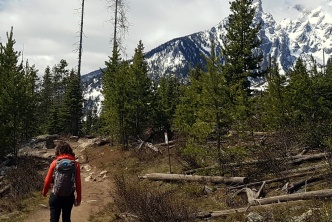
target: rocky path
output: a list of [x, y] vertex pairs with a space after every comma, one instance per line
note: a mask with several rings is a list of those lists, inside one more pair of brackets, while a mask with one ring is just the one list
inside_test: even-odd
[[[81, 167], [82, 193], [82, 204], [78, 207], [73, 207], [71, 220], [74, 222], [87, 222], [91, 214], [97, 212], [107, 205], [107, 203], [112, 201], [110, 194], [111, 183], [108, 177], [106, 172], [102, 169], [97, 169], [96, 167], [92, 166], [85, 162], [84, 150], [88, 143], [80, 140], [79, 142], [71, 143], [72, 149], [73, 147], [75, 153], [79, 160]], [[50, 220], [50, 212], [48, 206], [38, 203], [35, 204], [38, 205], [36, 210], [30, 214], [24, 222], [44, 222]], [[55, 150], [48, 150], [51, 156]], [[48, 156], [48, 153], [43, 154]], [[49, 193], [46, 198], [48, 199]]]

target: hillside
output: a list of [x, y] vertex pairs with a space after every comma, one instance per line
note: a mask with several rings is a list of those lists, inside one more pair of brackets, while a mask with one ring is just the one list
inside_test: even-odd
[[[150, 144], [143, 144], [140, 149], [131, 149], [127, 151], [122, 151], [107, 144], [100, 146], [91, 139], [81, 139], [76, 142], [70, 142], [81, 162], [83, 189], [83, 201], [81, 206], [73, 209], [72, 222], [91, 221], [172, 221], [162, 218], [175, 217], [180, 221], [201, 221], [208, 217], [210, 221], [244, 221], [254, 217], [258, 221], [330, 221], [329, 211], [332, 207], [329, 159], [327, 154], [318, 149], [307, 150], [300, 148], [293, 148], [289, 157], [281, 157], [278, 150], [265, 151], [256, 145], [263, 137], [266, 144], [274, 140], [273, 136], [267, 137], [258, 132], [255, 136], [234, 134], [225, 143], [233, 150], [233, 156], [224, 159], [225, 178], [244, 177], [248, 179], [244, 185], [238, 183], [209, 182], [208, 176], [218, 177], [219, 171], [213, 160], [205, 168], [195, 169], [190, 166], [190, 162], [181, 152], [181, 141], [170, 141], [170, 156], [166, 144], [153, 144], [154, 150]], [[47, 198], [40, 198], [40, 190], [29, 200], [29, 207], [9, 214], [9, 219], [5, 220], [6, 214], [0, 217], [0, 221], [45, 221], [50, 216], [47, 207]], [[177, 173], [181, 175], [206, 176], [204, 180], [193, 181], [161, 179], [163, 178], [148, 180], [151, 173], [160, 173], [174, 177]], [[49, 163], [53, 150], [32, 150], [26, 149], [29, 155], [43, 157]], [[248, 202], [249, 194], [256, 194], [262, 186], [262, 190], [256, 202]], [[230, 147], [243, 146], [242, 151]], [[107, 170], [106, 177], [101, 176], [101, 172]], [[277, 196], [277, 200], [264, 204]], [[42, 169], [43, 174], [47, 169], [47, 164]], [[138, 179], [145, 175], [147, 179]], [[168, 174], [171, 168], [172, 174]]]

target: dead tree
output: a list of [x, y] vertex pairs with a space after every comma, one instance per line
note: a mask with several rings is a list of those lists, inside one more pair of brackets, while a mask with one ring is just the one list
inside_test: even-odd
[[247, 196], [247, 201], [248, 199], [249, 206], [256, 205], [256, 203], [257, 199], [261, 197], [262, 193], [262, 191], [264, 187], [266, 184], [266, 183], [264, 180], [259, 190], [256, 192], [249, 188], [243, 188], [235, 193], [233, 196], [237, 195], [242, 192], [245, 192]]
[[232, 177], [212, 176], [202, 176], [194, 175], [174, 174], [153, 173], [151, 173], [140, 177], [140, 178], [145, 179], [154, 180], [175, 181], [186, 181], [207, 182], [215, 183], [234, 184], [243, 184], [248, 183], [248, 178], [244, 177]]
[[81, 12], [80, 29], [79, 40], [80, 38], [79, 42], [79, 46], [78, 53], [79, 53], [78, 60], [78, 77], [80, 80], [81, 74], [81, 62], [82, 54], [83, 38], [83, 32], [84, 16], [84, 6], [85, 0], [82, 0]]
[[128, 19], [126, 15], [128, 9], [128, 5], [125, 0], [107, 0], [108, 4], [108, 8], [113, 14], [114, 12], [114, 17], [110, 19], [110, 22], [114, 24], [113, 31], [113, 37], [110, 42], [113, 42], [113, 48], [115, 48], [116, 43], [119, 48], [123, 47], [122, 46], [121, 44], [122, 38], [126, 35], [124, 34], [128, 31], [129, 25]]
[[303, 186], [307, 185], [307, 184], [322, 180], [323, 179], [327, 176], [325, 175], [317, 175], [319, 176], [314, 176], [307, 179], [302, 180], [292, 184], [292, 185], [287, 188], [288, 193], [292, 193], [298, 190]]

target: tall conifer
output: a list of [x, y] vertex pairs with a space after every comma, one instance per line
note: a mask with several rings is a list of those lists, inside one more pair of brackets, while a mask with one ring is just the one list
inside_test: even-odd
[[135, 49], [135, 53], [132, 60], [132, 64], [130, 66], [130, 79], [127, 80], [130, 81], [130, 88], [129, 86], [130, 94], [130, 106], [132, 110], [130, 112], [130, 119], [131, 131], [134, 137], [137, 136], [141, 136], [144, 130], [152, 122], [149, 119], [150, 115], [146, 115], [151, 111], [150, 103], [151, 105], [152, 94], [151, 90], [152, 86], [150, 79], [148, 77], [148, 68], [147, 63], [144, 56], [144, 47], [142, 41], [139, 41], [137, 48]]
[[258, 77], [263, 75], [263, 73], [260, 69], [260, 63], [263, 57], [258, 47], [260, 46], [261, 42], [258, 36], [260, 30], [261, 24], [254, 24], [255, 8], [253, 5], [253, 0], [235, 0], [230, 3], [231, 14], [229, 16], [228, 25], [225, 27], [227, 32], [223, 39], [223, 52], [225, 55], [225, 65], [224, 69], [226, 81], [231, 90], [231, 94], [230, 94], [234, 104], [236, 104], [236, 112], [233, 113], [238, 128], [242, 128], [246, 126], [252, 115], [253, 108], [249, 96], [251, 95], [250, 82], [250, 78]]

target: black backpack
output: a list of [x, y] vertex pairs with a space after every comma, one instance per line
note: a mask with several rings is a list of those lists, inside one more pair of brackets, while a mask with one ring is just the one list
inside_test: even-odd
[[53, 176], [53, 182], [54, 180], [53, 189], [53, 193], [59, 196], [70, 196], [75, 190], [75, 183], [76, 167], [75, 162], [74, 160], [64, 159], [59, 159], [61, 160], [57, 160], [55, 170]]

